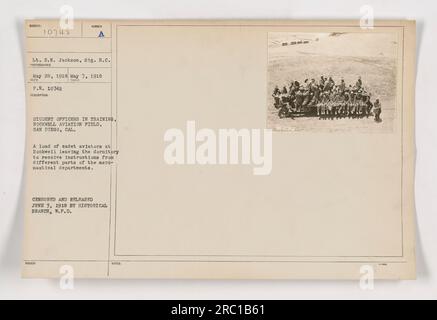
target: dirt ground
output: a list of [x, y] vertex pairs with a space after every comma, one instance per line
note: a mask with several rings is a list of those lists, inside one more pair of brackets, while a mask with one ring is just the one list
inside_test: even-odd
[[[372, 34], [360, 33], [328, 34], [307, 34], [271, 33], [269, 39], [268, 91], [269, 95], [267, 105], [267, 126], [275, 130], [304, 131], [344, 131], [365, 132], [391, 132], [396, 114], [396, 84], [398, 44], [395, 34], [385, 33]], [[277, 115], [278, 111], [274, 107], [272, 94], [275, 85], [288, 87], [291, 81], [298, 80], [301, 84], [306, 79], [314, 79], [318, 82], [322, 75], [326, 77], [332, 76], [336, 84], [343, 77], [347, 85], [354, 85], [358, 77], [361, 76], [364, 88], [372, 94], [372, 103], [377, 97], [381, 102], [382, 106], [381, 123], [376, 123], [373, 118], [353, 119], [344, 118], [331, 120], [320, 120], [316, 117], [305, 117], [280, 119]], [[305, 44], [283, 45], [300, 39], [308, 39], [309, 43]]]

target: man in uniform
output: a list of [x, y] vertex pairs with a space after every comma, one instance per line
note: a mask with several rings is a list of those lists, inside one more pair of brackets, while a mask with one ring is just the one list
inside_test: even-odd
[[277, 108], [281, 107], [280, 106], [280, 99], [281, 93], [279, 87], [276, 85], [273, 92], [272, 96], [274, 97], [274, 106]]
[[276, 85], [273, 92], [273, 95], [279, 94], [280, 92], [278, 85]]
[[367, 91], [363, 89], [363, 94], [362, 92], [363, 98], [363, 115], [367, 117], [368, 118], [369, 116], [371, 104], [370, 99], [370, 95]]
[[361, 89], [362, 85], [362, 83], [361, 76], [359, 76], [357, 81], [355, 85], [358, 89]]
[[335, 85], [335, 83], [333, 79], [331, 78], [333, 77], [329, 77], [329, 79], [325, 82], [324, 91], [331, 91]]
[[331, 83], [330, 87], [331, 85], [331, 89], [335, 86], [335, 82], [331, 76], [330, 76], [328, 81]]
[[331, 119], [335, 119], [333, 118], [337, 115], [338, 107], [338, 88], [336, 87], [334, 87], [334, 89], [331, 93]]
[[304, 89], [303, 85], [302, 87], [301, 85], [299, 89], [296, 93], [295, 96], [295, 101], [296, 111], [300, 112], [302, 108], [302, 104], [304, 99], [304, 93], [303, 95]]
[[319, 81], [319, 86], [322, 88], [324, 88], [325, 83], [325, 79], [322, 75]]
[[340, 94], [343, 94], [346, 88], [346, 85], [344, 79], [342, 78], [340, 83], [339, 86], [339, 90]]
[[307, 78], [305, 81], [303, 94], [304, 98], [302, 105], [302, 107], [303, 107], [307, 106], [310, 102], [312, 98], [311, 87], [311, 83]]
[[355, 100], [356, 102], [356, 112], [358, 117], [361, 117], [363, 112], [362, 95], [362, 90], [360, 89], [358, 90], [357, 91]]
[[350, 115], [354, 118], [355, 118], [357, 114], [356, 99], [356, 93], [355, 89], [352, 89], [350, 92], [349, 101]]
[[381, 107], [381, 103], [380, 102], [377, 98], [373, 106], [373, 111], [375, 115], [375, 122], [380, 122], [382, 121], [380, 117], [381, 111], [382, 111]]
[[321, 120], [322, 116], [325, 116], [327, 112], [328, 94], [328, 93], [324, 91], [324, 92], [321, 93], [321, 100], [317, 105], [317, 112]]
[[337, 113], [338, 117], [343, 117], [343, 116], [346, 112], [345, 94], [344, 90], [341, 94], [341, 92], [338, 93], [337, 103], [338, 105], [338, 109]]

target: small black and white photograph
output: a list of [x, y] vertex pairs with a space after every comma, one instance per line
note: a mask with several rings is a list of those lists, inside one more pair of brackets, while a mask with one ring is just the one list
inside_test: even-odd
[[328, 131], [377, 132], [392, 132], [397, 112], [397, 93], [398, 35], [394, 33], [357, 32], [353, 33], [340, 32], [318, 33], [271, 32], [268, 36], [268, 81], [267, 128], [278, 131]]

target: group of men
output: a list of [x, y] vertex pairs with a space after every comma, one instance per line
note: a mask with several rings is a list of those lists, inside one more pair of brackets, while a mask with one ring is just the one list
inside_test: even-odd
[[332, 77], [328, 77], [321, 76], [318, 82], [314, 79], [306, 79], [302, 84], [297, 81], [291, 81], [291, 84], [280, 89], [276, 86], [273, 93], [274, 101], [274, 105], [279, 111], [278, 115], [280, 118], [289, 117], [299, 114], [317, 115], [321, 119], [330, 119], [346, 117], [355, 118], [369, 117], [373, 113], [376, 122], [381, 122], [381, 104], [378, 98], [373, 104], [371, 101], [371, 95], [363, 86], [363, 82], [359, 76], [354, 86], [351, 85], [347, 86], [343, 78], [337, 85]]

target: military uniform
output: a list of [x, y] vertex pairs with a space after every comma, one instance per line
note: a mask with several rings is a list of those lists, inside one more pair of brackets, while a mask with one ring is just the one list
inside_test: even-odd
[[277, 85], [274, 90], [272, 95], [274, 99], [274, 106], [277, 108], [281, 107], [280, 106], [280, 101], [281, 93]]
[[343, 94], [346, 88], [346, 85], [343, 79], [339, 85], [339, 91], [342, 95]]
[[375, 121], [377, 122], [381, 122], [381, 120], [380, 115], [382, 110], [381, 105], [381, 104], [378, 99], [374, 102], [373, 109], [375, 116]]
[[304, 98], [303, 91], [304, 90], [302, 86], [301, 87], [296, 93], [295, 101], [296, 109], [297, 111], [301, 111]]
[[323, 115], [326, 115], [327, 111], [328, 96], [326, 92], [323, 92], [321, 95], [321, 100], [317, 105], [317, 112], [320, 117]]

